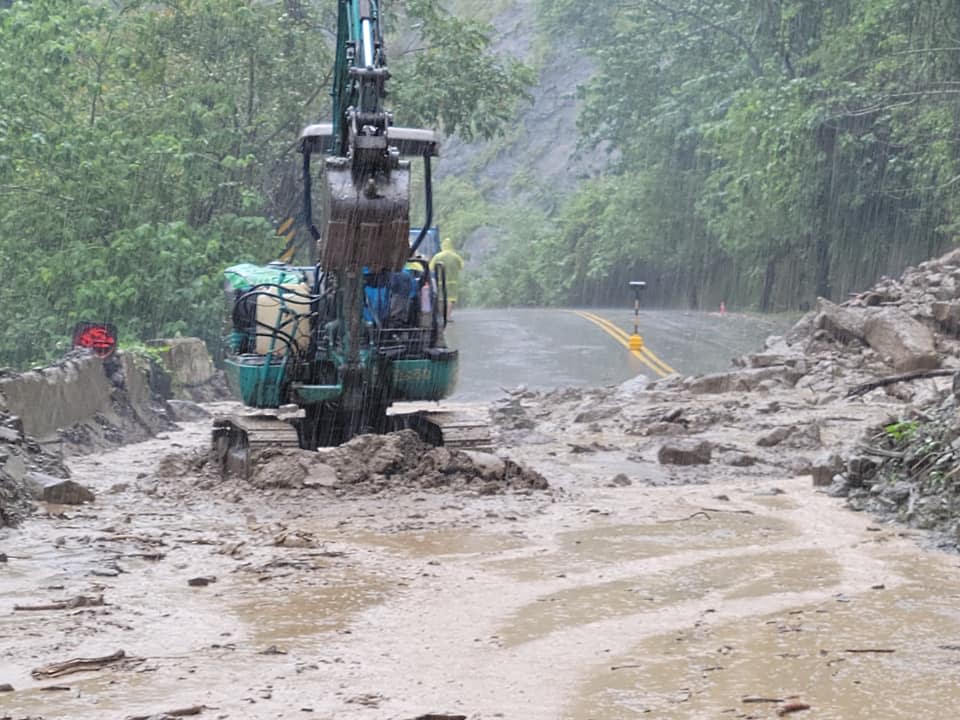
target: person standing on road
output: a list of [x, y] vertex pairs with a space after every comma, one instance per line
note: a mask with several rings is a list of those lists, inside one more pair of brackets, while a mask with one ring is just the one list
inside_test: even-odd
[[430, 270], [435, 273], [437, 264], [442, 264], [445, 270], [447, 298], [447, 316], [448, 320], [452, 318], [453, 309], [458, 300], [459, 284], [459, 278], [465, 263], [463, 259], [456, 251], [450, 238], [445, 238], [441, 244], [441, 251], [432, 257], [430, 264]]

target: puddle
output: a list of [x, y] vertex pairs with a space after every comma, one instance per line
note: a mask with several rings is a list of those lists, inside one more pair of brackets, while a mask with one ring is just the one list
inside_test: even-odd
[[892, 720], [953, 717], [960, 700], [960, 685], [956, 681], [960, 657], [960, 585], [956, 578], [944, 578], [941, 565], [922, 561], [918, 566], [898, 568], [912, 581], [895, 589], [869, 590], [849, 598], [836, 598], [778, 613], [713, 624], [709, 614], [693, 627], [659, 635], [638, 644], [629, 655], [613, 658], [585, 682], [567, 718], [617, 720], [645, 715], [658, 718], [775, 718], [781, 703], [744, 704], [743, 697], [796, 698], [811, 706], [811, 713], [796, 715], [821, 720]]
[[526, 606], [510, 619], [499, 635], [505, 645], [512, 646], [540, 638], [554, 632], [611, 618], [648, 612], [712, 596], [720, 603], [724, 597], [751, 597], [786, 591], [797, 592], [820, 588], [836, 583], [840, 576], [839, 567], [823, 552], [814, 551], [794, 554], [782, 553], [743, 554], [727, 559], [714, 559], [628, 579], [588, 585], [583, 585], [539, 598], [537, 602]]
[[489, 562], [488, 567], [506, 572], [518, 580], [530, 582], [564, 573], [588, 572], [600, 565], [626, 562], [673, 555], [681, 548], [684, 552], [777, 543], [794, 535], [791, 524], [782, 520], [745, 514], [723, 513], [711, 513], [709, 519], [699, 516], [683, 522], [667, 522], [636, 525], [625, 524], [601, 526], [558, 534], [559, 550], [533, 558], [514, 558]]
[[315, 644], [315, 635], [344, 629], [355, 614], [383, 601], [387, 594], [386, 584], [382, 579], [366, 576], [351, 576], [338, 581], [334, 580], [325, 585], [306, 587], [300, 586], [292, 590], [276, 585], [272, 588], [262, 588], [231, 608], [247, 626], [247, 642], [262, 649], [274, 644], [284, 648]]

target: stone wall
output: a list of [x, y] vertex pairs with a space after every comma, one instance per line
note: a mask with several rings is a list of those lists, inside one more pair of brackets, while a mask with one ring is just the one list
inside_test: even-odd
[[110, 411], [112, 386], [105, 374], [102, 360], [90, 355], [77, 353], [69, 356], [55, 365], [39, 370], [30, 371], [0, 379], [0, 408], [21, 419], [24, 434], [46, 440], [56, 435], [57, 430], [88, 420], [98, 413]]

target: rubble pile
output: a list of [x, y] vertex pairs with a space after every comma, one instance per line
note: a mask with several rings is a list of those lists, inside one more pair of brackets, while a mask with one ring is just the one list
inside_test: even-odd
[[25, 435], [19, 418], [0, 411], [0, 527], [17, 525], [32, 511], [35, 494], [30, 485], [40, 478], [68, 478], [69, 473], [58, 456], [46, 450], [33, 439]]
[[357, 437], [341, 446], [320, 452], [276, 448], [263, 451], [254, 457], [251, 482], [258, 487], [326, 487], [343, 494], [374, 494], [395, 489], [401, 490], [438, 488], [473, 491], [483, 494], [497, 494], [514, 491], [545, 490], [549, 484], [539, 473], [525, 468], [510, 460], [493, 455], [436, 447], [423, 442], [414, 431], [405, 430], [385, 435], [366, 435]]
[[851, 508], [868, 512], [884, 519], [897, 521], [915, 528], [933, 531], [942, 547], [960, 550], [960, 408], [956, 397], [951, 395], [935, 407], [904, 413], [868, 430], [863, 434], [856, 452], [851, 454], [830, 478], [829, 493], [846, 498]]

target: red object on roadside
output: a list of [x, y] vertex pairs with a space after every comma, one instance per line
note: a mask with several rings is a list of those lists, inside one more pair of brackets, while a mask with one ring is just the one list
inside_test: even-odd
[[117, 332], [114, 325], [106, 323], [78, 322], [74, 328], [73, 333], [73, 347], [90, 349], [98, 358], [105, 359], [113, 355], [117, 345]]

